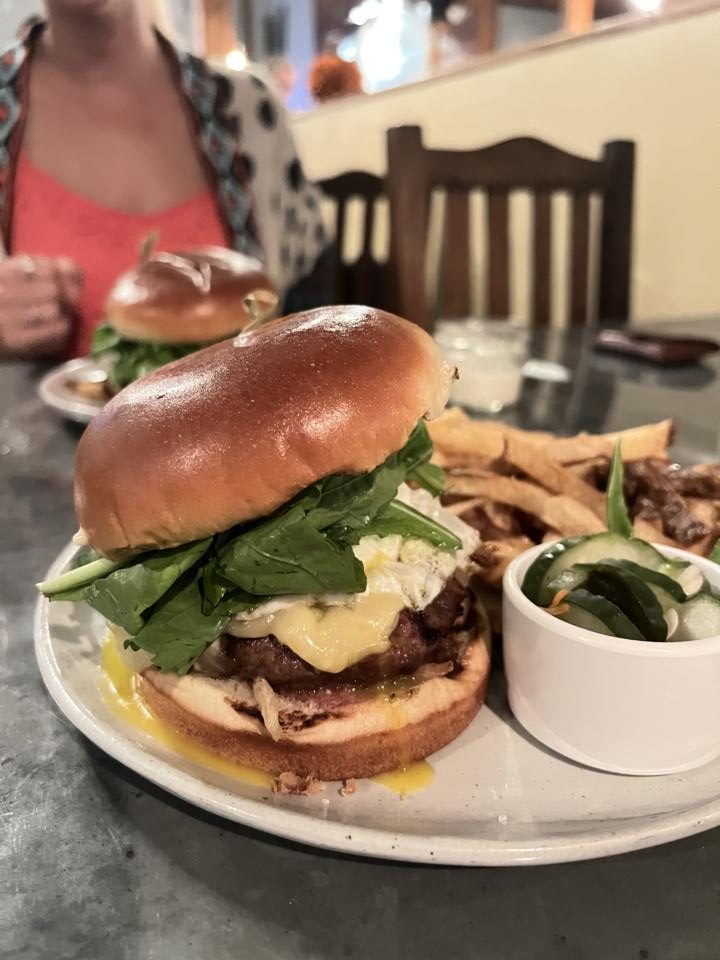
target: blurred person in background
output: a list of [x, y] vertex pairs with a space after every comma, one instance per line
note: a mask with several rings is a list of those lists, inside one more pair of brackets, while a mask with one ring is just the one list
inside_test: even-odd
[[309, 84], [312, 97], [318, 104], [342, 97], [363, 92], [362, 76], [356, 64], [344, 60], [336, 54], [328, 53], [316, 57], [311, 66], [309, 76]]
[[239, 72], [228, 76], [212, 70], [203, 60], [176, 49], [155, 27], [151, 4], [145, 0], [45, 0], [46, 19], [29, 25], [20, 41], [0, 55], [0, 356], [80, 355], [87, 351], [93, 330], [101, 320], [104, 300], [115, 278], [134, 263], [142, 239], [153, 231], [158, 235], [157, 249], [168, 250], [209, 245], [227, 246], [262, 258], [279, 289], [285, 293], [310, 272], [324, 244], [317, 191], [305, 179], [282, 108], [260, 79]]
[[272, 78], [272, 82], [278, 96], [284, 104], [286, 103], [292, 94], [297, 78], [296, 70], [288, 58], [284, 56], [279, 56], [271, 59], [268, 64], [268, 70]]

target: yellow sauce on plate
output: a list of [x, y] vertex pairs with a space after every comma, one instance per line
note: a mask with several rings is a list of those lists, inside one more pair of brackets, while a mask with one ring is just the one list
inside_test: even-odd
[[[186, 759], [220, 774], [238, 779], [251, 785], [271, 789], [272, 777], [267, 773], [219, 757], [171, 728], [168, 724], [154, 716], [142, 699], [137, 689], [137, 676], [126, 663], [114, 638], [109, 637], [102, 647], [101, 655], [102, 679], [102, 694], [110, 709], [126, 723], [150, 735], [162, 744]], [[434, 779], [434, 770], [427, 761], [420, 761], [372, 778], [373, 782], [397, 793], [403, 798], [412, 793], [426, 788]], [[389, 718], [393, 727], [401, 727], [404, 721], [404, 709], [401, 696], [386, 699]], [[393, 692], [399, 688], [399, 684], [393, 683]], [[387, 698], [388, 690], [382, 688], [382, 692]]]
[[408, 765], [397, 770], [375, 776], [371, 781], [399, 794], [402, 799], [410, 794], [427, 788], [434, 781], [435, 771], [427, 761], [423, 760]]
[[101, 663], [103, 671], [103, 697], [114, 713], [130, 725], [149, 734], [165, 746], [187, 759], [215, 772], [238, 779], [253, 786], [272, 788], [272, 779], [269, 774], [219, 757], [176, 731], [152, 714], [137, 691], [136, 676], [124, 661], [116, 642], [110, 639], [102, 646]]

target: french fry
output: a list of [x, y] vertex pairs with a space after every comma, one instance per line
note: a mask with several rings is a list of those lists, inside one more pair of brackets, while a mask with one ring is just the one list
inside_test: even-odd
[[681, 546], [676, 541], [664, 534], [660, 520], [649, 520], [638, 517], [633, 522], [633, 531], [635, 536], [648, 542], [677, 547]]
[[600, 456], [611, 456], [617, 438], [622, 439], [623, 459], [632, 460], [648, 457], [665, 459], [673, 436], [674, 425], [671, 419], [606, 434], [595, 435], [583, 433], [570, 437], [559, 437], [549, 433], [527, 431], [505, 426], [494, 421], [473, 420], [455, 406], [427, 425], [433, 441], [444, 453], [455, 452], [471, 459], [483, 456], [494, 458], [501, 455], [501, 445], [506, 437], [514, 437], [526, 443], [535, 441], [543, 444], [546, 455], [562, 464], [575, 463]]
[[499, 424], [482, 422], [471, 423], [458, 429], [453, 426], [447, 427], [440, 425], [438, 421], [433, 421], [428, 424], [429, 432], [438, 453], [445, 456], [459, 456], [466, 460], [476, 460], [482, 458], [491, 460], [501, 458], [505, 445], [505, 431]]
[[509, 434], [506, 440], [505, 459], [541, 485], [556, 494], [569, 496], [578, 501], [598, 516], [603, 516], [605, 511], [605, 496], [576, 475], [565, 469], [544, 452], [544, 448], [534, 442], [522, 442], [516, 434]]
[[606, 529], [606, 525], [594, 512], [578, 501], [569, 496], [561, 495], [546, 499], [540, 518], [544, 524], [563, 536], [570, 535], [574, 536], [587, 535], [601, 532]]
[[492, 500], [512, 506], [538, 517], [542, 516], [543, 504], [552, 496], [549, 492], [534, 484], [514, 478], [496, 475], [478, 476], [458, 476], [452, 475], [447, 478], [446, 493], [451, 494]]
[[621, 439], [623, 460], [634, 460], [648, 457], [666, 459], [672, 438], [674, 426], [672, 420], [668, 419], [656, 423], [602, 435], [593, 435], [582, 433], [573, 437], [554, 437], [549, 443], [546, 451], [549, 456], [563, 464], [578, 462], [600, 456], [611, 456], [617, 439]]
[[513, 559], [521, 553], [533, 546], [533, 542], [529, 538], [522, 536], [495, 541], [485, 541], [482, 546], [493, 551], [488, 555], [480, 570], [480, 576], [483, 581], [491, 585], [500, 585], [506, 568]]

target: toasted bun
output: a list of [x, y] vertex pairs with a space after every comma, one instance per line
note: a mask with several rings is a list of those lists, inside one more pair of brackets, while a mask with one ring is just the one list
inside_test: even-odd
[[451, 374], [431, 337], [420, 328], [389, 313], [365, 307], [345, 306], [314, 310], [276, 321], [261, 329], [215, 345], [173, 363], [126, 387], [91, 421], [78, 446], [75, 476], [75, 503], [79, 523], [92, 547], [105, 555], [190, 542], [274, 511], [305, 487], [330, 474], [368, 472], [404, 445], [420, 417], [437, 415], [446, 403]]
[[376, 696], [354, 702], [296, 732], [286, 732], [281, 739], [273, 740], [262, 721], [233, 708], [237, 682], [192, 675], [181, 677], [149, 669], [140, 678], [139, 691], [151, 711], [175, 729], [221, 757], [277, 775], [288, 772], [325, 781], [369, 777], [427, 757], [453, 740], [467, 727], [484, 701], [490, 668], [488, 632], [483, 632], [468, 646], [459, 675], [452, 677], [437, 677], [424, 681], [390, 706], [387, 700]]
[[207, 247], [181, 253], [158, 253], [119, 278], [111, 291], [105, 307], [105, 319], [123, 336], [129, 339], [179, 344], [213, 342], [234, 334], [246, 327], [255, 317], [245, 303], [246, 298], [253, 297], [260, 318], [269, 316], [277, 304], [278, 296], [260, 261], [237, 252], [216, 247]]

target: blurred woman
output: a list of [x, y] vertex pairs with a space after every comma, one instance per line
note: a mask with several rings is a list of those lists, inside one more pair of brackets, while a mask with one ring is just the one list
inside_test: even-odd
[[227, 246], [261, 257], [282, 292], [310, 271], [324, 242], [316, 190], [305, 180], [282, 109], [261, 80], [241, 73], [229, 77], [212, 70], [204, 61], [176, 49], [153, 25], [148, 4], [142, 0], [45, 0], [46, 19], [32, 24], [22, 39], [0, 56], [0, 354], [34, 356], [56, 352], [85, 353], [111, 283], [134, 262], [142, 237], [157, 232], [157, 248], [167, 250], [212, 244]]

